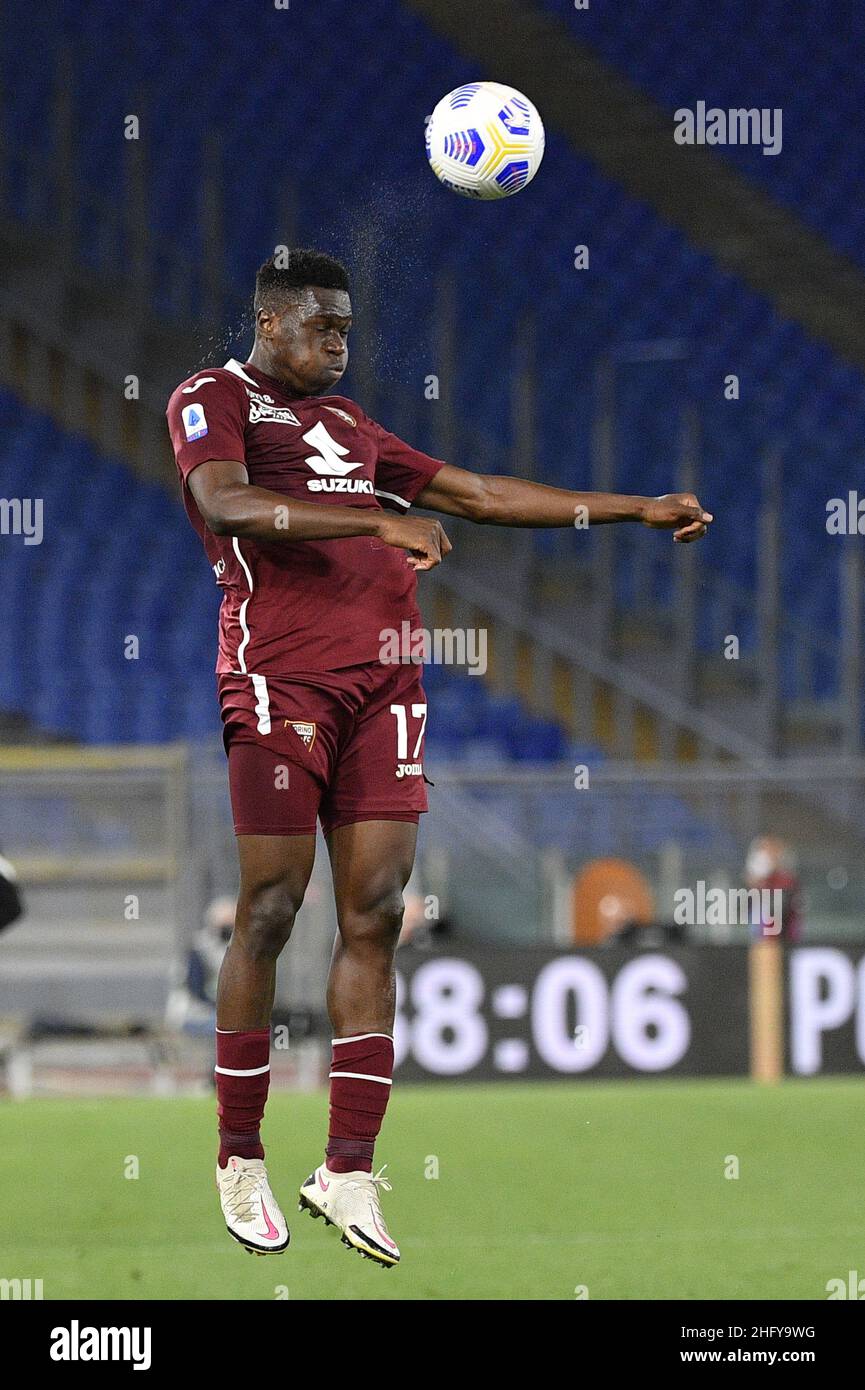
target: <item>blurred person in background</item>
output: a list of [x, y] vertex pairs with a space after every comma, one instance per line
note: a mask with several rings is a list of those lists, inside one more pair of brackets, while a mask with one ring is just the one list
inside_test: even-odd
[[400, 949], [409, 946], [419, 950], [431, 950], [452, 936], [452, 924], [449, 918], [439, 915], [438, 899], [432, 896], [425, 896], [421, 890], [409, 884], [404, 893], [405, 909], [398, 944]]
[[800, 941], [802, 932], [801, 885], [795, 870], [795, 858], [791, 848], [780, 838], [770, 835], [756, 837], [750, 844], [745, 862], [745, 877], [748, 890], [780, 892], [782, 909], [780, 922], [776, 923], [773, 917], [763, 912], [760, 922], [752, 924], [752, 934], [788, 941]]
[[15, 867], [0, 854], [0, 930], [4, 929], [16, 921], [22, 916], [24, 910]]
[[183, 984], [171, 991], [166, 1009], [166, 1023], [169, 1028], [194, 1032], [211, 1030], [214, 1026], [218, 978], [223, 959], [233, 930], [236, 912], [236, 898], [228, 895], [214, 897], [204, 912], [204, 923], [196, 935], [186, 960], [186, 976]]

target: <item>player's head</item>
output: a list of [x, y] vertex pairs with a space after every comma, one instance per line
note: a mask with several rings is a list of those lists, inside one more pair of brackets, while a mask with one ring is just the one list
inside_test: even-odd
[[314, 395], [332, 388], [344, 373], [348, 359], [347, 336], [351, 321], [348, 272], [341, 263], [327, 254], [307, 249], [294, 249], [271, 257], [257, 271], [254, 303], [256, 338], [254, 359], [264, 372], [286, 382], [297, 394]]

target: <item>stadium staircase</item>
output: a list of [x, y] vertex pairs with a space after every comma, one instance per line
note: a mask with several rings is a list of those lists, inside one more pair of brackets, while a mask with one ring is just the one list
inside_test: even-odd
[[757, 7], [748, 0], [719, 0], [708, 9], [700, 0], [677, 0], [676, 6], [639, 5], [624, 26], [613, 7], [591, 5], [578, 12], [571, 0], [534, 0], [534, 8], [557, 16], [574, 41], [602, 59], [668, 113], [704, 98], [707, 108], [783, 108], [783, 152], [766, 157], [759, 146], [737, 143], [715, 148], [717, 156], [772, 196], [774, 212], [785, 207], [841, 255], [865, 271], [865, 205], [860, 195], [865, 181], [865, 146], [851, 135], [861, 124], [861, 53], [865, 35], [865, 12], [857, 0], [833, 0], [830, 25], [825, 14], [804, 0], [765, 0]]
[[[530, 91], [537, 72], [544, 72], [545, 115], [572, 145], [641, 202], [645, 202], [718, 262], [773, 302], [782, 316], [797, 322], [859, 368], [865, 367], [865, 262], [858, 268], [848, 257], [854, 247], [862, 259], [862, 212], [852, 213], [859, 238], [844, 237], [846, 256], [826, 241], [826, 233], [839, 216], [838, 200], [819, 221], [819, 234], [762, 190], [755, 178], [773, 159], [745, 150], [747, 177], [712, 149], [674, 144], [672, 112], [650, 100], [638, 86], [610, 65], [625, 59], [641, 78], [652, 75], [661, 91], [705, 95], [722, 84], [730, 87], [729, 100], [708, 100], [707, 105], [742, 106], [742, 87], [758, 74], [764, 84], [768, 58], [786, 48], [790, 63], [788, 82], [780, 84], [787, 95], [800, 84], [809, 45], [808, 34], [799, 29], [800, 69], [792, 68], [796, 26], [785, 24], [786, 4], [760, 5], [758, 30], [745, 35], [750, 44], [730, 45], [745, 11], [740, 0], [724, 0], [706, 24], [705, 7], [693, 0], [672, 10], [660, 6], [653, 20], [648, 6], [640, 8], [654, 43], [641, 44], [638, 24], [626, 24], [604, 5], [577, 11], [570, 0], [544, 0], [547, 14], [518, 0], [488, 0], [483, 6], [467, 7], [458, 0], [405, 0], [408, 4], [472, 62], [490, 66], [491, 56], [514, 84]], [[698, 76], [690, 69], [693, 48], [676, 44], [676, 31], [707, 29], [707, 68]], [[839, 154], [858, 165], [859, 184], [865, 182], [861, 151], [848, 153], [850, 128], [836, 112]], [[817, 81], [829, 97], [826, 109], [835, 108], [843, 73], [817, 71]], [[838, 198], [845, 179], [839, 170], [828, 182]], [[840, 57], [847, 42], [841, 27], [832, 35]], [[815, 150], [808, 141], [808, 159], [817, 164], [828, 151]], [[810, 179], [799, 200], [808, 207], [815, 184]], [[599, 39], [606, 62], [588, 46]], [[749, 61], [744, 71], [739, 61], [745, 48]], [[813, 32], [825, 41], [827, 25]]]

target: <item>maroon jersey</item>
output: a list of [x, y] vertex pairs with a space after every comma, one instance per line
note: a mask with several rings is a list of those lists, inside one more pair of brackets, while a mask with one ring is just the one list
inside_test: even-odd
[[237, 460], [246, 466], [250, 484], [318, 504], [405, 511], [443, 463], [417, 451], [374, 422], [353, 401], [337, 396], [292, 398], [279, 383], [252, 366], [231, 359], [224, 368], [206, 369], [179, 386], [168, 403], [167, 416], [188, 516], [201, 538], [222, 592], [217, 671], [279, 675], [300, 671], [325, 671], [379, 660], [383, 630], [421, 625], [416, 599], [416, 578], [403, 551], [366, 536], [291, 542], [286, 518], [286, 539], [266, 542], [215, 535], [207, 528], [188, 487], [189, 474], [207, 460]]

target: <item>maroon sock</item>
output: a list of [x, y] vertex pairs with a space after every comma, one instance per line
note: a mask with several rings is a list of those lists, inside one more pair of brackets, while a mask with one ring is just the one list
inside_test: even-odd
[[270, 1030], [224, 1031], [217, 1029], [215, 1074], [218, 1106], [220, 1148], [218, 1162], [220, 1167], [225, 1167], [231, 1155], [246, 1158], [264, 1158], [259, 1132], [267, 1098], [270, 1076], [269, 1056], [270, 1048]]
[[330, 1118], [326, 1162], [330, 1172], [341, 1173], [358, 1170], [371, 1171], [374, 1145], [382, 1124], [390, 1093], [394, 1054], [393, 1039], [388, 1035], [375, 1033], [333, 1040], [330, 1079]]

